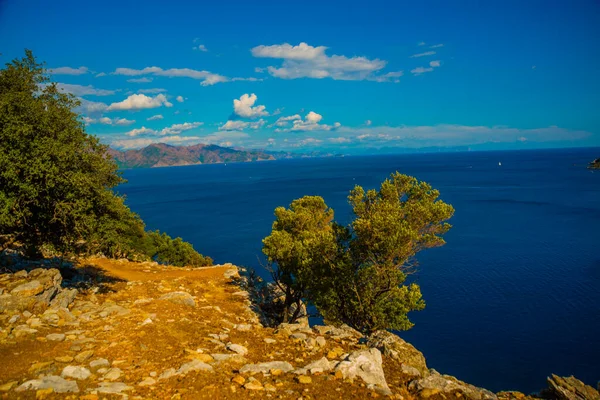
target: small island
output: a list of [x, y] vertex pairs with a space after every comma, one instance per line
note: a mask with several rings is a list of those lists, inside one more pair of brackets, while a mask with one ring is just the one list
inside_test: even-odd
[[600, 158], [598, 158], [593, 161], [589, 163], [588, 168], [589, 169], [600, 169]]

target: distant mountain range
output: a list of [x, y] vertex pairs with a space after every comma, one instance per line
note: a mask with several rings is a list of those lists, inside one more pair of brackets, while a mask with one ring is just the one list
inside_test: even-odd
[[147, 168], [219, 163], [236, 162], [264, 161], [277, 159], [306, 157], [311, 155], [283, 152], [269, 152], [261, 150], [249, 150], [228, 148], [215, 145], [198, 144], [191, 146], [174, 146], [161, 143], [153, 144], [141, 149], [122, 151], [110, 148], [108, 152], [122, 169], [141, 168]]

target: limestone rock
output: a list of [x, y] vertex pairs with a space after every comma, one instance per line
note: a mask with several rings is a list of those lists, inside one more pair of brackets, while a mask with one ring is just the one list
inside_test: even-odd
[[79, 389], [77, 383], [74, 381], [70, 381], [58, 376], [49, 375], [41, 378], [27, 381], [21, 385], [15, 390], [19, 392], [29, 390], [38, 390], [43, 389], [52, 388], [54, 392], [59, 393], [66, 393], [70, 392], [74, 393], [78, 393]]
[[368, 387], [377, 391], [385, 395], [390, 395], [391, 393], [384, 376], [381, 352], [374, 348], [367, 350], [360, 350], [352, 353], [343, 361], [338, 364], [335, 369], [336, 372], [341, 372], [343, 378], [348, 379], [353, 379], [359, 377], [366, 383]]
[[146, 377], [145, 379], [138, 383], [138, 386], [151, 386], [155, 384], [156, 384], [156, 380], [151, 377]]
[[103, 358], [99, 358], [99, 359], [94, 360], [89, 363], [91, 369], [96, 369], [104, 367], [108, 367], [110, 365], [109, 361]]
[[592, 387], [584, 384], [584, 383], [572, 376], [568, 377], [560, 377], [554, 374], [552, 374], [547, 380], [549, 386], [548, 391], [559, 400], [600, 400], [600, 393]]
[[50, 341], [56, 341], [60, 342], [64, 340], [65, 338], [65, 334], [61, 333], [54, 333], [46, 336], [46, 339]]
[[121, 369], [117, 367], [113, 367], [108, 370], [104, 376], [103, 375], [104, 380], [113, 381], [115, 381], [120, 378], [122, 371]]
[[38, 280], [35, 280], [22, 284], [11, 290], [10, 294], [14, 296], [27, 297], [34, 296], [44, 291], [44, 287]]
[[485, 389], [479, 388], [461, 381], [449, 375], [442, 375], [432, 370], [431, 374], [425, 378], [417, 380], [413, 380], [409, 385], [409, 391], [419, 394], [424, 398], [423, 394], [432, 394], [441, 393], [450, 397], [462, 397], [468, 400], [498, 400], [497, 396], [493, 393]]
[[425, 358], [422, 353], [409, 343], [405, 341], [398, 336], [386, 331], [377, 331], [368, 338], [367, 346], [379, 349], [383, 354], [407, 366], [415, 368], [424, 377], [429, 376], [429, 371], [427, 367]]
[[120, 382], [101, 382], [99, 387], [96, 389], [98, 393], [109, 394], [119, 394], [123, 391], [133, 390], [133, 387], [129, 386], [124, 383]]
[[188, 292], [173, 292], [167, 293], [163, 295], [158, 299], [162, 300], [166, 300], [176, 304], [180, 304], [189, 306], [194, 307], [196, 306], [195, 300]]
[[322, 358], [311, 363], [300, 369], [295, 370], [294, 373], [299, 374], [305, 375], [309, 372], [312, 374], [321, 373], [329, 371], [334, 367], [332, 366], [338, 364], [335, 362], [331, 362], [325, 357]]
[[71, 378], [79, 380], [84, 380], [88, 378], [92, 374], [89, 370], [83, 367], [79, 366], [72, 366], [70, 365], [65, 367], [62, 371], [61, 376], [64, 378]]
[[184, 364], [177, 370], [176, 374], [183, 375], [189, 372], [194, 371], [201, 371], [214, 372], [213, 367], [199, 360], [193, 360]]
[[77, 289], [63, 289], [54, 297], [50, 303], [50, 308], [65, 308], [69, 306], [74, 300], [78, 292]]
[[227, 350], [231, 351], [243, 356], [247, 354], [248, 353], [248, 349], [245, 347], [241, 345], [237, 344], [229, 344], [226, 346]]
[[270, 370], [274, 370], [278, 369], [284, 372], [291, 372], [294, 368], [290, 363], [282, 361], [273, 361], [271, 362], [267, 362], [255, 364], [248, 364], [243, 366], [239, 371], [241, 373], [251, 373], [249, 374], [261, 373], [266, 374], [270, 372]]

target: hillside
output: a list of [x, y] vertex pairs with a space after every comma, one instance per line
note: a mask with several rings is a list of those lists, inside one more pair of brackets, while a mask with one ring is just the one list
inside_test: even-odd
[[588, 168], [591, 169], [600, 169], [600, 158], [599, 158], [589, 163]]
[[[275, 328], [261, 325], [261, 314], [255, 306], [253, 291], [242, 271], [231, 265], [194, 269], [163, 266], [151, 262], [141, 263], [97, 258], [82, 261], [79, 266], [57, 270], [40, 263], [12, 265], [9, 272], [0, 274], [0, 379], [0, 398], [78, 398], [92, 400], [101, 398], [216, 399], [278, 398], [289, 399], [364, 399], [368, 398], [494, 400], [534, 399], [517, 392], [493, 393], [429, 369], [422, 354], [411, 345], [393, 334], [382, 331], [360, 342], [360, 334], [350, 328], [302, 324], [282, 324]], [[547, 399], [600, 399], [597, 391], [572, 377], [564, 378], [553, 375], [548, 378]]]
[[258, 150], [239, 150], [212, 145], [199, 144], [191, 146], [173, 146], [161, 143], [153, 144], [141, 149], [121, 151], [110, 148], [109, 153], [121, 168], [145, 168], [189, 165], [234, 162], [242, 162], [272, 160], [276, 158], [273, 154]]

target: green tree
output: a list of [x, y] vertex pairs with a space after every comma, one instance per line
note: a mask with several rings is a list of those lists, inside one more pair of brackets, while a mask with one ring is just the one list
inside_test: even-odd
[[44, 65], [37, 62], [31, 51], [27, 50], [24, 58], [12, 60], [0, 73], [0, 246], [13, 242], [22, 244], [29, 255], [39, 255], [43, 248], [62, 255], [69, 253], [102, 253], [108, 256], [145, 260], [150, 259], [181, 266], [186, 265], [199, 266], [211, 264], [212, 260], [197, 253], [190, 244], [155, 232], [148, 234], [142, 220], [125, 205], [123, 196], [116, 195], [112, 189], [123, 182], [115, 163], [107, 153], [107, 146], [101, 144], [97, 138], [87, 134], [78, 114], [74, 110], [80, 103], [73, 95], [64, 93], [46, 76]]
[[[320, 284], [320, 279], [330, 268], [329, 264], [335, 261], [337, 245], [333, 220], [334, 214], [332, 209], [328, 208], [323, 199], [317, 196], [306, 196], [292, 202], [289, 209], [279, 207], [275, 209], [276, 219], [273, 224], [271, 234], [263, 240], [263, 252], [267, 257], [274, 280], [284, 295], [283, 314], [283, 322], [295, 322], [301, 309], [301, 301], [313, 297], [308, 295], [309, 291], [316, 293]], [[291, 305], [294, 305], [294, 313], [290, 314]]]
[[0, 231], [27, 245], [29, 251], [34, 252], [43, 245], [50, 245], [56, 250], [62, 252], [73, 249], [76, 242], [90, 235], [95, 221], [103, 212], [113, 193], [106, 191], [122, 182], [115, 164], [106, 160], [106, 146], [99, 143], [98, 139], [85, 133], [83, 124], [73, 110], [79, 102], [71, 95], [60, 92], [55, 83], [50, 83], [44, 72], [44, 66], [36, 61], [31, 51], [26, 50], [26, 57], [6, 64], [6, 68], [0, 71]]
[[[422, 310], [425, 305], [418, 285], [414, 283], [406, 284], [407, 275], [416, 267], [415, 255], [421, 250], [444, 245], [443, 235], [451, 228], [446, 222], [453, 214], [454, 208], [438, 199], [439, 192], [426, 183], [396, 172], [383, 182], [379, 190], [366, 191], [358, 185], [350, 193], [349, 198], [355, 217], [349, 227], [342, 227], [333, 222], [333, 213], [319, 197], [313, 199], [321, 208], [304, 208], [302, 218], [289, 218], [285, 226], [287, 234], [281, 240], [273, 241], [272, 237], [281, 237], [281, 219], [295, 210], [277, 209], [272, 234], [263, 241], [265, 253], [281, 272], [274, 275], [283, 287], [292, 286], [291, 294], [299, 295], [295, 287], [300, 287], [303, 298], [316, 306], [323, 317], [333, 323], [345, 323], [364, 333], [368, 333], [381, 329], [407, 330], [413, 326], [407, 315], [411, 311]], [[313, 238], [317, 232], [328, 232], [327, 236], [322, 236], [317, 240], [307, 240], [305, 231], [308, 225], [308, 238]], [[317, 225], [303, 222], [321, 219], [327, 223]], [[329, 219], [323, 220], [323, 210], [328, 210]], [[273, 257], [275, 251], [279, 252], [277, 257]]]

